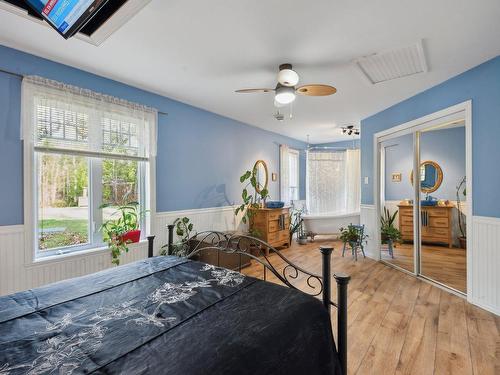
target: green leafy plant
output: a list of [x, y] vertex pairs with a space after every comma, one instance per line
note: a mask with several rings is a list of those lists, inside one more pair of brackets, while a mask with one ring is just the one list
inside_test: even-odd
[[357, 227], [351, 224], [350, 224], [345, 228], [340, 228], [340, 235], [339, 237], [342, 242], [347, 243], [360, 243], [364, 242], [368, 239], [368, 235], [360, 232], [362, 231]]
[[289, 228], [290, 240], [291, 242], [293, 238], [293, 235], [301, 230], [301, 227], [303, 232], [303, 220], [302, 218], [303, 210], [299, 210], [292, 207], [290, 215], [290, 224]]
[[[179, 256], [185, 256], [189, 254], [190, 250], [189, 241], [192, 235], [194, 229], [194, 225], [190, 221], [189, 217], [184, 217], [180, 218], [176, 218], [173, 223], [177, 235], [180, 239], [174, 244], [172, 244], [171, 254]], [[168, 244], [161, 247], [161, 255], [166, 255], [168, 252]]]
[[256, 209], [260, 208], [260, 203], [266, 200], [269, 196], [268, 190], [259, 184], [257, 180], [255, 167], [253, 171], [247, 170], [240, 178], [240, 183], [245, 184], [241, 195], [243, 203], [235, 209], [235, 215], [241, 213], [243, 214], [242, 219], [243, 223], [249, 222], [253, 214], [251, 209]]
[[381, 237], [382, 243], [387, 243], [388, 241], [397, 242], [401, 241], [401, 233], [394, 225], [395, 220], [397, 215], [399, 211], [397, 209], [392, 215], [386, 207], [384, 207], [384, 214], [381, 218]]
[[[107, 244], [111, 251], [112, 263], [116, 265], [120, 264], [119, 256], [124, 252], [129, 252], [128, 245], [131, 241], [124, 240], [123, 237], [128, 232], [139, 229], [139, 225], [141, 218], [145, 215], [147, 211], [139, 211], [139, 202], [130, 202], [126, 204], [116, 207], [116, 211], [112, 216], [112, 218], [103, 223], [100, 229], [103, 235], [103, 239]], [[102, 204], [99, 209], [103, 209], [112, 206], [109, 204]]]

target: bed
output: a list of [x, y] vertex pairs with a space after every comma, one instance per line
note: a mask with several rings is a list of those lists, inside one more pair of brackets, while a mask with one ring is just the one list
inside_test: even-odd
[[[200, 251], [207, 248], [234, 253], [242, 252], [244, 237], [213, 233], [199, 241], [188, 257], [159, 256], [97, 273], [0, 298], [0, 375], [29, 374], [219, 374], [342, 374], [345, 369], [345, 332], [339, 332], [343, 353], [338, 354], [333, 340], [329, 312], [332, 303], [324, 293], [322, 301], [297, 290], [245, 276], [238, 272], [191, 260]], [[303, 270], [292, 265], [281, 273], [286, 285]], [[331, 287], [320, 276], [306, 274], [308, 286], [316, 279], [321, 292]], [[344, 296], [348, 278], [339, 276], [339, 292]], [[329, 248], [323, 251], [329, 269]], [[152, 256], [153, 237], [149, 237], [149, 249]], [[345, 300], [338, 308], [345, 313]], [[268, 272], [274, 273], [277, 269], [265, 267]]]

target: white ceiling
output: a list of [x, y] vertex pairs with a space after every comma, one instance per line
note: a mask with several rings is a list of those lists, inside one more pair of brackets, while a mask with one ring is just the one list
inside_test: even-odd
[[[76, 39], [66, 41], [53, 30], [4, 11], [0, 11], [0, 43], [139, 87], [269, 130], [303, 140], [310, 134], [311, 144], [344, 139], [337, 127], [349, 124], [359, 124], [360, 120], [500, 54], [500, 0], [494, 0], [371, 0], [286, 0], [216, 0], [206, 1], [184, 0], [154, 0], [100, 46], [96, 47]], [[366, 55], [414, 43], [423, 38], [430, 72], [370, 86], [351, 63], [352, 59]], [[294, 106], [294, 119], [281, 122], [275, 120], [272, 94], [234, 94], [236, 88], [275, 87], [278, 63], [291, 62], [302, 78], [300, 83], [324, 83], [336, 86], [339, 93], [328, 97], [298, 97]]]

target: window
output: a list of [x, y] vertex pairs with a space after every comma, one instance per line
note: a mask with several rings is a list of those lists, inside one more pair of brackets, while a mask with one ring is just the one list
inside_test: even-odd
[[299, 187], [300, 175], [300, 155], [298, 150], [291, 149], [285, 145], [280, 145], [280, 190], [281, 200], [285, 202], [286, 205], [291, 204], [291, 200], [299, 200], [299, 193], [300, 185]]
[[360, 154], [359, 150], [347, 150], [343, 151], [309, 151], [307, 157], [307, 203], [310, 213], [315, 214], [346, 212], [354, 212], [359, 211], [360, 203]]
[[[148, 210], [151, 193], [149, 182], [150, 162], [154, 141], [153, 137], [156, 121], [156, 113], [151, 109], [55, 82], [35, 77], [26, 77], [23, 81], [23, 135], [25, 147], [25, 155], [31, 163], [29, 170], [25, 172], [29, 193], [29, 213], [26, 220], [33, 235], [29, 245], [37, 258], [100, 247], [104, 246], [100, 228], [103, 222], [112, 218], [116, 206], [138, 201], [140, 210]], [[108, 204], [112, 206], [102, 209], [101, 204]], [[140, 227], [146, 228], [145, 218]]]

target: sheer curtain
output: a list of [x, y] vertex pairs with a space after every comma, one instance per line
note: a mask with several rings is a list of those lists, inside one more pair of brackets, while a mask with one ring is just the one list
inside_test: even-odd
[[360, 197], [361, 193], [360, 191], [361, 187], [360, 160], [360, 150], [358, 149], [356, 150], [347, 150], [346, 153], [346, 211], [351, 212], [356, 212], [360, 210]]
[[290, 167], [289, 158], [290, 150], [287, 145], [282, 144], [280, 147], [280, 199], [287, 205], [289, 204], [291, 199], [289, 186], [290, 184]]
[[311, 214], [320, 214], [338, 212], [352, 212], [359, 211], [360, 199], [360, 154], [359, 150], [348, 150], [346, 151], [309, 151], [307, 155], [307, 203], [308, 209]]
[[307, 201], [308, 209], [311, 214], [318, 214], [332, 212], [344, 211], [346, 204], [345, 164], [346, 152], [323, 152], [309, 151], [307, 155], [307, 173], [308, 177], [307, 194]]

